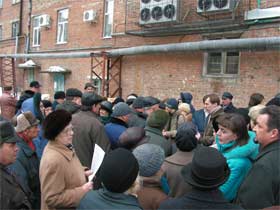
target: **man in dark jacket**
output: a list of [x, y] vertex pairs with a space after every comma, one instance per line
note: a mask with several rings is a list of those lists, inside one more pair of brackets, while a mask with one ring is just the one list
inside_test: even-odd
[[[209, 114], [206, 110], [205, 108], [201, 108], [203, 109], [196, 110], [193, 114], [192, 118], [192, 122], [197, 126], [198, 131], [202, 137], [204, 132], [204, 131], [207, 124], [207, 117]], [[205, 104], [205, 102], [208, 97], [208, 95], [205, 95], [203, 98], [203, 104]]]
[[279, 162], [280, 146], [280, 122], [279, 118], [280, 114], [280, 107], [272, 105], [261, 110], [259, 115], [257, 119], [257, 123], [253, 130], [256, 132], [256, 138], [261, 146], [260, 152], [247, 176], [244, 181], [240, 187], [237, 197], [237, 201], [240, 205], [246, 209], [262, 209], [267, 207], [276, 206], [280, 206], [280, 166]]
[[56, 110], [63, 109], [73, 114], [79, 111], [81, 106], [81, 102], [82, 92], [79, 90], [75, 88], [68, 88], [66, 92], [66, 99], [62, 104], [58, 104], [56, 107]]
[[31, 205], [26, 193], [17, 181], [13, 175], [8, 171], [6, 167], [11, 164], [16, 160], [16, 156], [19, 149], [16, 144], [18, 140], [13, 127], [9, 122], [5, 121], [1, 121], [0, 124], [0, 178], [1, 176], [0, 183], [0, 209], [21, 209], [25, 210], [32, 209]]
[[159, 210], [160, 209], [241, 209], [239, 206], [231, 204], [224, 198], [221, 192], [218, 188], [221, 185], [227, 180], [230, 172], [228, 168], [226, 160], [220, 152], [214, 148], [201, 146], [195, 152], [191, 163], [183, 167], [181, 174], [186, 182], [194, 188], [190, 192], [186, 194], [181, 197], [173, 199], [169, 199], [161, 203]]
[[222, 96], [222, 106], [224, 110], [225, 113], [235, 113], [237, 109], [233, 104], [232, 102], [233, 96], [230, 92], [224, 92]]
[[40, 209], [40, 201], [41, 197], [40, 192], [39, 169], [39, 160], [36, 153], [34, 144], [32, 140], [38, 136], [39, 130], [38, 126], [39, 122], [32, 113], [28, 111], [17, 116], [17, 124], [15, 129], [19, 138], [17, 145], [20, 149], [17, 155], [16, 161], [8, 167], [13, 175], [15, 175], [17, 179], [23, 188], [27, 195], [32, 205], [32, 209]]
[[103, 124], [98, 120], [98, 115], [95, 113], [99, 111], [100, 105], [101, 100], [102, 102], [102, 97], [94, 93], [84, 93], [82, 97], [82, 106], [80, 111], [72, 116], [72, 124], [74, 128], [73, 145], [76, 153], [83, 166], [91, 168], [91, 164], [94, 151], [95, 144], [99, 145], [105, 152], [109, 151], [110, 147], [110, 143], [106, 134], [104, 128]]

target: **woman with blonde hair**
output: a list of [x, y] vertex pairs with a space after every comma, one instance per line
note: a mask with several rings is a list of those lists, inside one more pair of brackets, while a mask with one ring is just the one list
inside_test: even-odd
[[256, 124], [256, 120], [260, 112], [260, 109], [261, 111], [264, 107], [265, 109], [265, 105], [260, 104], [255, 106], [254, 106], [249, 109], [249, 114], [248, 114], [250, 118], [250, 126], [253, 131], [253, 127], [254, 128]]
[[180, 113], [180, 115], [178, 117], [178, 126], [184, 123], [185, 122], [192, 122], [192, 115], [190, 105], [186, 103], [181, 103], [178, 107], [178, 109]]

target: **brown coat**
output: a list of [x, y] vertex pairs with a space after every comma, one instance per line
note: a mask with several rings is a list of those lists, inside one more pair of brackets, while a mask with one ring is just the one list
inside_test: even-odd
[[69, 149], [65, 146], [54, 141], [50, 141], [45, 148], [41, 161], [40, 168], [41, 194], [41, 210], [53, 210], [62, 208], [63, 209], [74, 209], [78, 205], [80, 200], [86, 192], [82, 189], [82, 185], [86, 183], [86, 178], [84, 173], [84, 169], [81, 164], [79, 160], [73, 151]]
[[11, 95], [4, 92], [0, 98], [0, 112], [3, 118], [4, 117], [6, 119], [11, 120], [15, 114], [16, 106], [16, 99], [12, 96]]
[[158, 209], [161, 202], [167, 199], [168, 196], [162, 191], [160, 184], [160, 177], [156, 176], [152, 177], [141, 177], [143, 180], [143, 185], [140, 191], [137, 193], [138, 197], [138, 201], [141, 207], [145, 210], [156, 210]]
[[182, 176], [181, 175], [181, 171], [182, 167], [186, 165], [192, 161], [193, 153], [194, 152], [183, 152], [179, 150], [177, 150], [177, 152], [171, 156], [166, 158], [162, 166], [162, 170], [163, 170], [168, 181], [168, 182], [170, 189], [169, 196], [172, 197], [179, 197], [185, 194], [191, 190], [191, 186], [185, 182]]

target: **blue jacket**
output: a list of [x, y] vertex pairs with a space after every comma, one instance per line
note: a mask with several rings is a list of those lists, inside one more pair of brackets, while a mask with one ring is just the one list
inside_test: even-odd
[[33, 141], [34, 144], [36, 149], [35, 148], [38, 157], [40, 161], [44, 150], [44, 149], [48, 142], [48, 140], [43, 137], [43, 131], [41, 125], [39, 125], [39, 129], [40, 129], [38, 137], [34, 138]]
[[139, 204], [136, 197], [135, 197], [131, 195], [127, 195], [123, 193], [117, 193], [111, 192], [105, 189], [100, 189], [98, 190], [92, 190], [86, 193], [84, 197], [82, 198], [78, 207], [77, 210], [82, 209], [89, 210], [106, 209], [111, 210], [115, 209], [140, 210], [142, 209]]
[[246, 176], [248, 172], [251, 168], [253, 162], [257, 156], [259, 152], [259, 144], [254, 143], [255, 133], [250, 131], [249, 132], [249, 139], [247, 144], [241, 146], [237, 146], [232, 149], [229, 149], [234, 146], [235, 142], [233, 141], [226, 144], [220, 144], [219, 141], [218, 136], [216, 137], [216, 141], [218, 149], [223, 155], [227, 160], [228, 165], [230, 169], [230, 175], [227, 181], [221, 186], [220, 185], [220, 190], [223, 192], [224, 196], [227, 200], [232, 201], [236, 197], [238, 189]]
[[198, 132], [202, 134], [203, 135], [206, 125], [206, 118], [205, 114], [204, 109], [202, 109], [195, 111], [193, 114], [192, 118], [192, 122], [197, 126], [198, 130]]
[[117, 143], [119, 140], [120, 135], [127, 129], [127, 124], [122, 121], [118, 119], [114, 118], [112, 118], [111, 121], [111, 123], [106, 124], [104, 128], [105, 128], [105, 131], [109, 139], [111, 144], [111, 148], [114, 149], [118, 147], [118, 145]]

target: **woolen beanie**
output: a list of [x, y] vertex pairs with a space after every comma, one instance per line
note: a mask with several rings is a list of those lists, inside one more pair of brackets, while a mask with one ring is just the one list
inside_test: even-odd
[[84, 93], [82, 96], [81, 100], [81, 104], [84, 106], [93, 106], [95, 104], [102, 102], [103, 98], [99, 95], [94, 93]]
[[133, 154], [136, 158], [138, 162], [139, 166], [139, 172], [140, 176], [146, 177], [150, 177], [154, 175], [160, 170], [161, 166], [163, 163], [165, 158], [165, 154], [163, 150], [160, 146], [153, 144], [152, 144], [146, 143], [148, 144], [143, 144], [137, 147], [133, 150]]
[[157, 110], [153, 112], [152, 112], [148, 118], [147, 121], [147, 125], [151, 127], [160, 129], [161, 131], [164, 128], [168, 120], [169, 116], [167, 112], [163, 110]]
[[166, 106], [171, 109], [177, 110], [178, 108], [178, 101], [174, 98], [169, 98], [166, 102]]
[[82, 92], [79, 90], [75, 88], [70, 88], [66, 90], [66, 96], [69, 97], [82, 97]]
[[197, 145], [197, 139], [195, 135], [197, 133], [195, 125], [191, 122], [186, 122], [182, 124], [181, 124], [177, 130], [175, 141], [176, 145], [179, 150], [188, 152], [193, 150]]
[[65, 92], [63, 91], [56, 91], [54, 95], [54, 99], [65, 99]]
[[47, 116], [43, 122], [42, 126], [43, 132], [44, 137], [49, 140], [54, 140], [64, 129], [67, 125], [69, 125], [72, 119], [72, 117], [71, 113], [65, 110], [61, 109], [62, 110], [57, 110], [51, 113]]
[[116, 104], [113, 108], [112, 117], [118, 117], [127, 115], [131, 113], [132, 111], [130, 107], [124, 102], [120, 102]]
[[22, 132], [31, 127], [39, 124], [39, 120], [36, 119], [34, 115], [33, 115], [31, 111], [26, 111], [28, 112], [21, 113], [21, 114], [17, 116], [16, 121], [16, 127], [15, 129], [17, 133], [18, 133]]
[[117, 148], [106, 155], [101, 165], [100, 170], [100, 178], [102, 183], [106, 189], [112, 192], [118, 193], [122, 193], [129, 189], [132, 186], [136, 179], [139, 171], [139, 166], [137, 161], [133, 154], [130, 151], [123, 148]]

